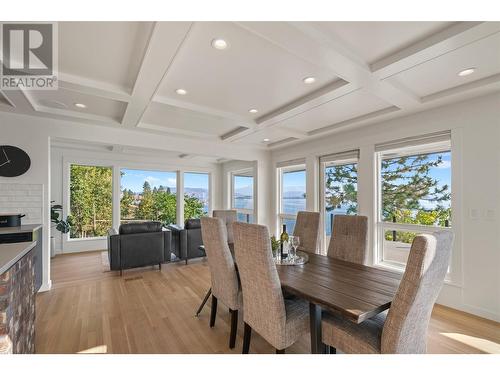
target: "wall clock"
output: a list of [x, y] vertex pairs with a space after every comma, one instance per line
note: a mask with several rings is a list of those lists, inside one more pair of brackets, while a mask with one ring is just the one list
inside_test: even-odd
[[7, 177], [14, 177], [19, 176], [23, 174], [28, 171], [31, 165], [31, 161], [27, 153], [18, 147], [6, 145], [0, 145], [0, 176]]

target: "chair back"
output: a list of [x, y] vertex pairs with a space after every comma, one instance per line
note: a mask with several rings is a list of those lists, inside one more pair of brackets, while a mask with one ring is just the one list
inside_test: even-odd
[[366, 216], [350, 215], [334, 215], [333, 231], [328, 248], [328, 256], [339, 259], [355, 263], [362, 264], [366, 263], [367, 251], [368, 218]]
[[237, 211], [235, 210], [213, 210], [212, 216], [215, 217], [222, 219], [223, 223], [226, 225], [227, 231], [227, 235], [228, 243], [232, 244], [234, 242], [233, 229], [232, 224], [237, 221]]
[[447, 271], [450, 259], [453, 240], [453, 233], [446, 231], [419, 235], [413, 240], [404, 274], [389, 311], [383, 328], [381, 346], [382, 353], [426, 353], [426, 347], [428, 326], [434, 304], [442, 287]]
[[300, 241], [299, 250], [304, 251], [311, 253], [317, 253], [318, 249], [317, 250], [319, 239], [319, 226], [320, 216], [319, 212], [299, 211], [297, 215], [296, 223], [294, 228], [293, 235], [299, 237]]
[[226, 228], [222, 220], [218, 218], [201, 217], [201, 226], [203, 241], [209, 265], [211, 276], [212, 291], [213, 295], [231, 309], [238, 310], [239, 306], [238, 293], [239, 295], [239, 283], [234, 261], [228, 246], [227, 239]]
[[243, 296], [244, 316], [244, 321], [269, 342], [278, 342], [284, 332], [286, 321], [286, 314], [284, 300], [278, 273], [273, 259], [268, 228], [261, 225], [237, 222], [233, 223], [235, 255], [240, 277]]

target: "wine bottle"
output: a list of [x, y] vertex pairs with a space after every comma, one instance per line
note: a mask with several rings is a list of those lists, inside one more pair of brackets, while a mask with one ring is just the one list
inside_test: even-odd
[[288, 240], [288, 235], [286, 231], [286, 224], [283, 224], [282, 228], [282, 232], [280, 236], [280, 254], [282, 261], [284, 258], [285, 260], [287, 256], [284, 252], [285, 247]]

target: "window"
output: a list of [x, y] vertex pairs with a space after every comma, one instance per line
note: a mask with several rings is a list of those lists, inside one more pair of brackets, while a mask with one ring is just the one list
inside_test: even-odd
[[149, 171], [128, 169], [121, 169], [120, 219], [122, 223], [126, 222], [141, 221], [160, 221], [166, 224], [176, 223], [177, 202], [176, 191], [176, 172]]
[[340, 214], [356, 215], [358, 211], [357, 196], [358, 168], [359, 150], [340, 153], [324, 156], [320, 158], [321, 178], [321, 199], [323, 222], [323, 253], [326, 253], [330, 241], [333, 225], [335, 215]]
[[450, 134], [431, 135], [422, 139], [407, 140], [386, 145], [377, 146], [379, 165], [379, 200], [378, 263], [402, 267], [406, 264], [411, 244], [415, 236], [421, 233], [430, 233], [440, 230], [448, 230], [451, 225], [451, 155]]
[[286, 224], [287, 233], [293, 233], [296, 221], [297, 212], [306, 210], [306, 177], [305, 164], [289, 166], [279, 168], [280, 184], [279, 212], [280, 232], [283, 224]]
[[237, 210], [237, 220], [249, 223], [254, 223], [254, 178], [251, 170], [246, 171], [236, 172], [232, 174], [232, 195], [231, 208]]
[[111, 167], [70, 164], [70, 206], [69, 219], [71, 224], [70, 239], [91, 238], [104, 237], [107, 233], [108, 229], [112, 227], [112, 197], [113, 193], [112, 184], [112, 177], [113, 173]]
[[184, 173], [184, 219], [199, 218], [203, 216], [207, 216], [209, 211], [209, 174], [205, 173]]

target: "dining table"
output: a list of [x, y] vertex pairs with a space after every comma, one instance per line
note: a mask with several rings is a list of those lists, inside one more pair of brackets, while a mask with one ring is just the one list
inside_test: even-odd
[[[339, 315], [355, 324], [359, 324], [373, 317], [389, 308], [399, 286], [402, 276], [401, 272], [350, 262], [314, 253], [307, 253], [307, 263], [298, 265], [276, 265], [282, 289], [289, 295], [293, 295], [306, 300], [309, 304], [311, 354], [320, 354], [328, 352], [322, 341], [321, 324], [323, 312]], [[210, 288], [196, 314], [197, 317], [211, 294]]]
[[322, 343], [321, 328], [321, 319], [324, 311], [337, 314], [354, 323], [359, 324], [388, 309], [398, 288], [402, 276], [400, 272], [373, 267], [345, 261], [318, 254], [308, 254], [308, 262], [302, 265], [290, 266], [277, 266], [277, 270], [281, 284], [283, 290], [309, 302], [310, 333], [311, 341], [311, 353], [315, 354], [326, 353], [327, 347]]

